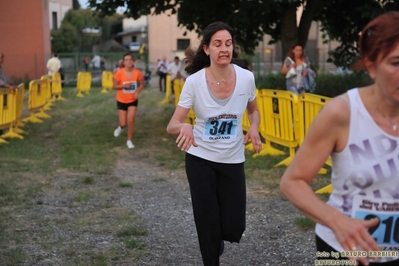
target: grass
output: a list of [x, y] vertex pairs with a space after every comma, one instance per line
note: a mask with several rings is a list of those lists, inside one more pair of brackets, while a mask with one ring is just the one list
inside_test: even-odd
[[128, 187], [132, 187], [133, 185], [131, 183], [125, 182], [120, 182], [119, 185], [119, 187], [125, 188]]
[[[117, 125], [117, 115], [114, 93], [102, 94], [99, 88], [92, 88], [90, 95], [77, 99], [75, 89], [66, 87], [63, 91], [63, 96], [69, 100], [65, 102], [56, 102], [52, 110], [45, 111], [53, 117], [45, 120], [43, 124], [26, 124], [23, 130], [28, 132], [24, 140], [10, 139], [8, 144], [0, 145], [0, 164], [0, 261], [5, 261], [12, 265], [24, 262], [30, 259], [22, 246], [31, 244], [35, 245], [35, 235], [49, 236], [44, 245], [61, 250], [68, 259], [69, 265], [110, 265], [119, 261], [133, 261], [145, 252], [144, 238], [147, 232], [141, 228], [136, 214], [113, 204], [110, 200], [117, 189], [128, 189], [134, 185], [128, 182], [116, 181], [114, 186], [108, 185], [113, 181], [110, 177], [117, 164], [118, 156], [117, 147], [126, 148], [120, 139], [112, 137], [113, 130]], [[162, 105], [158, 104], [164, 97], [157, 89], [149, 88], [144, 90], [141, 96], [137, 115], [134, 142], [138, 148], [145, 148], [142, 159], [154, 159], [157, 165], [172, 170], [184, 170], [184, 153], [176, 148], [175, 137], [167, 134], [165, 128], [174, 110], [174, 104]], [[247, 179], [260, 190], [264, 190], [274, 194], [279, 193], [278, 186], [285, 167], [273, 167], [279, 162], [286, 158], [269, 156], [252, 158], [253, 152], [247, 150], [245, 168]], [[100, 252], [90, 252], [90, 247], [80, 238], [68, 241], [59, 237], [58, 230], [90, 230], [100, 234], [111, 232], [121, 241], [128, 251], [119, 245]], [[78, 209], [67, 215], [61, 212], [48, 217], [43, 217], [34, 209], [47, 204], [40, 195], [51, 193], [55, 201], [65, 199]], [[312, 183], [312, 189], [321, 188], [329, 183], [328, 175], [319, 175], [316, 182]], [[46, 224], [33, 235], [29, 233], [29, 223]], [[154, 178], [152, 182], [166, 182], [165, 178]], [[308, 224], [305, 219], [296, 223], [301, 227]], [[110, 224], [104, 224], [102, 218], [114, 221]], [[86, 205], [94, 208], [84, 209]]]
[[300, 217], [295, 220], [295, 224], [300, 228], [306, 230], [304, 229], [309, 229], [314, 228], [315, 224], [315, 222], [310, 219], [306, 217]]
[[133, 227], [131, 227], [127, 229], [120, 230], [117, 234], [118, 237], [137, 236], [145, 236], [147, 235], [147, 231], [143, 230], [144, 229]]
[[92, 184], [96, 181], [94, 181], [94, 177], [92, 176], [87, 176], [83, 178], [82, 183], [85, 184]]

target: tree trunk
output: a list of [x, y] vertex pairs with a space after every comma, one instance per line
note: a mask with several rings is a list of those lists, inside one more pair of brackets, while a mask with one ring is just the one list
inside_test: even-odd
[[306, 46], [311, 25], [314, 15], [317, 11], [321, 9], [323, 2], [322, 0], [307, 0], [306, 5], [304, 8], [303, 14], [302, 14], [298, 30], [298, 42], [304, 49]]
[[297, 42], [298, 38], [297, 20], [296, 13], [296, 6], [287, 6], [284, 10], [282, 19], [281, 20], [281, 39], [282, 49], [283, 57], [282, 55], [283, 61], [287, 54], [289, 50], [290, 50], [292, 45]]

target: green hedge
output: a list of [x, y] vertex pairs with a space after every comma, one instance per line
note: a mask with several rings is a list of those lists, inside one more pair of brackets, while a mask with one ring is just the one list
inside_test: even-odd
[[[352, 88], [366, 86], [372, 83], [371, 79], [366, 72], [362, 71], [358, 71], [348, 74], [318, 73], [315, 79], [317, 85], [314, 93], [320, 95], [328, 97], [334, 97], [343, 93]], [[257, 88], [264, 89], [273, 89], [286, 90], [285, 77], [280, 74], [273, 74], [271, 73], [264, 76], [257, 78], [256, 81]]]

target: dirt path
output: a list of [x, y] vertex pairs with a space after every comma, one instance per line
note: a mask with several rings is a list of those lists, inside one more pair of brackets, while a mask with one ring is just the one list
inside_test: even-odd
[[[152, 159], [142, 159], [139, 149], [120, 158], [115, 175], [123, 180], [134, 184], [130, 192], [120, 195], [120, 201], [123, 206], [135, 211], [140, 215], [145, 226], [149, 233], [145, 240], [149, 254], [139, 260], [138, 265], [159, 266], [202, 265], [193, 218], [188, 185], [184, 171], [172, 172], [153, 165]], [[298, 214], [297, 210], [289, 203], [280, 196], [260, 197], [258, 191], [251, 190], [251, 184], [248, 184], [247, 223], [247, 228], [240, 244], [226, 243], [224, 253], [221, 259], [221, 265], [230, 266], [263, 265], [314, 265], [314, 237], [313, 230], [301, 231], [293, 224]]]
[[[159, 166], [151, 154], [140, 146], [130, 151], [124, 146], [115, 148], [120, 158], [113, 173], [107, 174], [93, 172], [89, 174], [95, 182], [88, 184], [81, 183], [88, 175], [58, 169], [43, 193], [32, 199], [32, 207], [10, 210], [9, 219], [13, 221], [3, 232], [11, 240], [0, 253], [0, 265], [45, 266], [74, 266], [78, 265], [93, 266], [103, 265], [108, 266], [202, 266], [194, 223], [188, 185], [184, 171], [171, 171]], [[294, 207], [280, 196], [265, 196], [248, 183], [247, 228], [240, 244], [226, 243], [220, 265], [229, 266], [239, 266], [314, 265], [314, 230], [300, 231], [295, 224], [295, 219], [300, 214]], [[132, 253], [141, 252], [129, 247], [117, 233], [138, 224], [148, 232], [148, 236], [138, 236], [139, 240], [145, 242], [146, 248], [138, 261], [134, 261]], [[120, 186], [121, 183], [133, 185], [125, 187]]]

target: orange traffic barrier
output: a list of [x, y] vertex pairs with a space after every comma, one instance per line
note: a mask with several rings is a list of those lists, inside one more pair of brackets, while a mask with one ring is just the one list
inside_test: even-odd
[[91, 72], [80, 72], [78, 73], [77, 82], [77, 86], [78, 94], [75, 96], [80, 97], [84, 97], [84, 92], [88, 96], [91, 86], [92, 75]]

